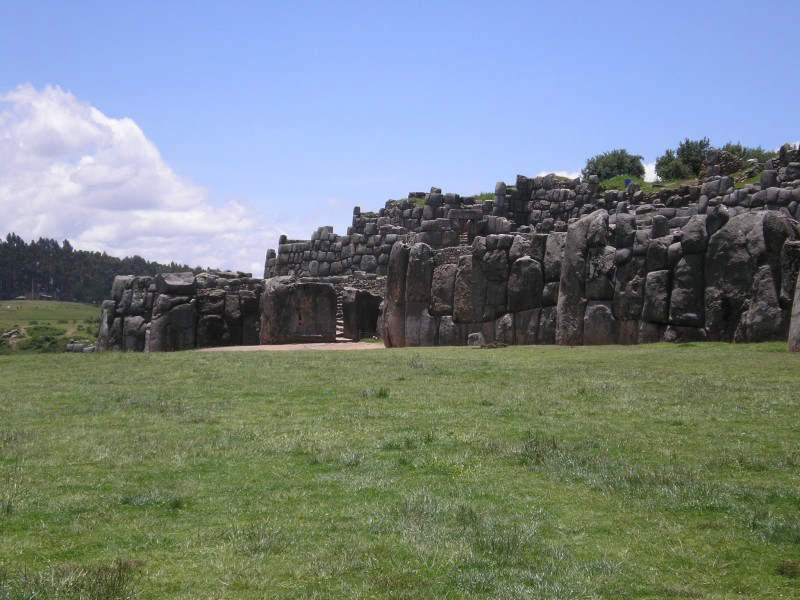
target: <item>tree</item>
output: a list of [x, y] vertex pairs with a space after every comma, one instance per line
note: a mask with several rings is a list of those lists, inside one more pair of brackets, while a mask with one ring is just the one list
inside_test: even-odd
[[710, 148], [710, 140], [705, 137], [700, 140], [691, 140], [687, 138], [680, 143], [676, 152], [678, 158], [690, 169], [694, 176], [698, 176], [702, 167], [703, 163]]
[[758, 162], [763, 164], [767, 160], [775, 156], [775, 153], [765, 150], [760, 146], [754, 147], [750, 147], [744, 146], [740, 143], [728, 142], [719, 149], [730, 153], [745, 161], [752, 159], [756, 159]]
[[655, 169], [657, 176], [664, 181], [690, 179], [693, 175], [691, 169], [677, 157], [674, 150], [668, 149], [662, 157], [657, 158], [655, 165]]
[[591, 175], [596, 175], [602, 180], [606, 180], [621, 175], [626, 175], [639, 178], [643, 177], [646, 172], [642, 163], [643, 157], [638, 155], [630, 155], [626, 149], [617, 149], [593, 157], [587, 160], [586, 166], [582, 171], [583, 178], [586, 178]]
[[663, 180], [675, 180], [688, 179], [698, 176], [711, 146], [709, 139], [704, 137], [700, 140], [691, 140], [687, 138], [679, 144], [677, 151], [670, 149], [666, 150], [665, 154], [657, 158], [655, 168], [657, 176]]

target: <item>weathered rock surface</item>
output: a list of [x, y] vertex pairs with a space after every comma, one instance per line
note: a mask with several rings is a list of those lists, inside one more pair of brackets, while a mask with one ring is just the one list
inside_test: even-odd
[[336, 294], [332, 285], [319, 283], [300, 283], [289, 277], [278, 277], [266, 281], [262, 295], [262, 311], [261, 344], [279, 344], [313, 342], [333, 342], [336, 338]]

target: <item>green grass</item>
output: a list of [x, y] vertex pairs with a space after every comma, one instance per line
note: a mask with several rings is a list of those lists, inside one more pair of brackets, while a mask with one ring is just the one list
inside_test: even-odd
[[14, 301], [0, 301], [0, 335], [13, 330], [18, 330], [20, 335], [14, 340], [7, 338], [0, 338], [0, 353], [6, 354], [12, 352], [63, 352], [70, 338], [90, 343], [96, 341], [100, 317], [100, 307], [70, 302], [12, 300]]
[[458, 348], [334, 352], [0, 355], [0, 598], [725, 598], [786, 598], [800, 595], [800, 355], [785, 353], [785, 345], [657, 345], [634, 347], [510, 347], [486, 351]]

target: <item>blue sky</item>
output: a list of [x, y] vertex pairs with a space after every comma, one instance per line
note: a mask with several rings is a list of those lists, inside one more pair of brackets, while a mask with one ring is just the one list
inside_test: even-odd
[[385, 201], [436, 186], [462, 195], [492, 190], [496, 181], [551, 171], [578, 172], [588, 157], [622, 147], [651, 161], [687, 137], [773, 148], [800, 139], [800, 116], [795, 108], [800, 92], [794, 57], [800, 2], [435, 2], [150, 2], [0, 0], [2, 20], [0, 83], [0, 200], [5, 228], [29, 240], [38, 237], [70, 238], [75, 247], [261, 273], [265, 251], [283, 234], [306, 239], [318, 225], [331, 225], [344, 234], [355, 206], [377, 211]]

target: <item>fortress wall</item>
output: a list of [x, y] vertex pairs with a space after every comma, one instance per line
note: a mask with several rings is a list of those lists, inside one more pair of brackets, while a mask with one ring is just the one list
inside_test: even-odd
[[460, 247], [456, 253], [434, 250], [426, 244], [396, 245], [391, 256], [384, 313], [384, 342], [389, 347], [481, 344], [495, 342], [510, 344], [631, 344], [662, 341], [730, 341], [753, 342], [787, 339], [800, 261], [800, 225], [785, 213], [775, 210], [750, 211], [731, 217], [724, 212], [691, 216], [680, 229], [671, 229], [665, 216], [657, 215], [647, 227], [627, 213], [610, 214], [602, 208], [570, 224], [566, 232], [549, 234], [497, 234], [476, 238], [471, 246]]
[[346, 235], [336, 235], [329, 226], [319, 228], [308, 241], [290, 241], [282, 237], [277, 251], [268, 250], [264, 278], [285, 275], [312, 277], [356, 273], [387, 274], [391, 247], [395, 242], [424, 243], [437, 250], [472, 242], [475, 237], [495, 234], [567, 232], [568, 223], [603, 208], [611, 214], [628, 214], [635, 217], [640, 227], [650, 227], [656, 217], [663, 217], [671, 231], [683, 227], [692, 216], [724, 212], [730, 217], [746, 212], [771, 210], [797, 219], [800, 202], [800, 151], [785, 145], [777, 158], [766, 162], [758, 184], [747, 184], [737, 189], [731, 176], [727, 174], [725, 156], [716, 151], [710, 151], [701, 184], [661, 189], [647, 194], [634, 184], [623, 190], [602, 191], [597, 177], [590, 177], [584, 182], [560, 178], [552, 174], [536, 177], [518, 175], [514, 184], [497, 183], [493, 199], [480, 202], [475, 197], [463, 197], [433, 188], [429, 193], [413, 192], [405, 201], [389, 201], [377, 214], [361, 212], [359, 206], [354, 209], [352, 225]]

